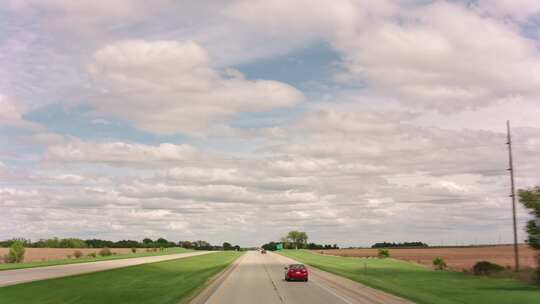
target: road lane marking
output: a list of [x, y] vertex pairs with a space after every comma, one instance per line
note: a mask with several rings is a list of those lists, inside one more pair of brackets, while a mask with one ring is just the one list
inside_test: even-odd
[[324, 290], [325, 290], [331, 294], [335, 296], [343, 301], [348, 304], [355, 304], [339, 294], [332, 290], [328, 287], [327, 287], [322, 284], [312, 280], [311, 282], [322, 288]]
[[273, 286], [273, 288], [277, 295], [281, 303], [285, 304], [285, 301], [279, 292], [277, 285], [272, 278], [267, 268], [265, 261], [263, 262], [263, 266], [267, 275], [271, 282]]

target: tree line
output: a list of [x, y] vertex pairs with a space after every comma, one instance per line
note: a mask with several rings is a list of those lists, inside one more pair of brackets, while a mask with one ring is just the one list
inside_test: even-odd
[[375, 244], [370, 247], [372, 248], [391, 248], [410, 247], [422, 247], [424, 248], [429, 246], [425, 243], [418, 241], [416, 242], [405, 242], [399, 243], [391, 242], [393, 243], [387, 242], [383, 242], [375, 243]]
[[340, 249], [336, 244], [324, 244], [308, 243], [308, 236], [306, 232], [293, 230], [289, 232], [286, 236], [282, 237], [279, 242], [272, 241], [261, 246], [265, 250], [273, 251], [277, 250], [278, 244], [282, 245], [283, 249]]
[[[318, 250], [325, 249], [339, 249], [340, 247], [336, 244], [324, 244], [308, 243], [304, 246], [299, 248], [302, 249]], [[275, 242], [273, 241], [262, 245], [262, 248], [269, 251], [273, 251], [277, 250], [277, 245], [281, 243], [282, 244], [281, 242]], [[295, 247], [288, 245], [290, 246], [285, 246], [282, 248], [287, 249], [295, 249]]]
[[176, 242], [170, 241], [164, 238], [160, 238], [153, 240], [149, 238], [145, 238], [141, 241], [131, 240], [126, 240], [114, 241], [98, 239], [90, 239], [86, 240], [75, 238], [59, 238], [43, 239], [33, 242], [31, 240], [19, 238], [11, 239], [10, 240], [0, 241], [0, 247], [11, 247], [15, 242], [20, 243], [27, 248], [159, 248], [180, 247], [188, 249], [201, 250], [241, 250], [240, 246], [225, 242], [221, 245], [213, 245], [206, 241], [201, 240], [193, 241], [182, 241]]

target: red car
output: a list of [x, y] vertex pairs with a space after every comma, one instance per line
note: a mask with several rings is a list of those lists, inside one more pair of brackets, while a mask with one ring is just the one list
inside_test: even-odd
[[264, 249], [262, 249], [261, 252], [261, 254], [266, 254], [266, 250]]
[[288, 281], [293, 281], [291, 280], [300, 281], [308, 281], [308, 271], [304, 264], [292, 264], [287, 267], [285, 267], [285, 280]]

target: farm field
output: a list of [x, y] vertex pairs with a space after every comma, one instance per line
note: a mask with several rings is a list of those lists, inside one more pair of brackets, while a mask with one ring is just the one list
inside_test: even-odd
[[436, 271], [422, 265], [394, 259], [361, 259], [357, 258], [323, 255], [308, 250], [286, 250], [279, 253], [298, 261], [331, 273], [339, 275], [364, 284], [422, 304], [460, 304], [464, 303], [479, 304], [483, 303], [490, 304], [527, 304], [540, 303], [540, 286], [523, 283], [511, 279], [478, 277], [454, 271]]
[[21, 303], [148, 303], [183, 303], [210, 278], [221, 271], [243, 253], [228, 251], [155, 263], [86, 274], [69, 277], [39, 281], [9, 286], [0, 288], [0, 299], [6, 303], [16, 304]]
[[[88, 254], [93, 252], [97, 254], [101, 248], [32, 248], [26, 248], [25, 259], [25, 263], [9, 264], [0, 264], [0, 271], [4, 270], [28, 268], [48, 266], [89, 262], [110, 260], [131, 258], [161, 255], [181, 253], [189, 252], [193, 250], [181, 248], [167, 248], [163, 251], [152, 252], [148, 252], [143, 248], [138, 248], [137, 253], [132, 253], [130, 248], [111, 248], [110, 250], [117, 255], [105, 256], [87, 257]], [[68, 259], [66, 255], [73, 255], [73, 252], [78, 250], [83, 252], [84, 256], [80, 258], [72, 258]], [[8, 252], [9, 248], [0, 248], [0, 256], [2, 256]]]
[[[439, 257], [443, 257], [449, 267], [455, 270], [470, 270], [477, 261], [486, 260], [500, 265], [513, 267], [514, 263], [513, 246], [509, 245], [495, 246], [461, 247], [406, 249], [389, 248], [390, 256], [397, 259], [414, 262], [431, 266], [434, 258]], [[377, 257], [378, 249], [332, 249], [330, 250], [316, 250], [318, 253], [348, 257]], [[524, 267], [535, 267], [536, 263], [535, 256], [535, 251], [527, 245], [519, 245], [520, 264]]]

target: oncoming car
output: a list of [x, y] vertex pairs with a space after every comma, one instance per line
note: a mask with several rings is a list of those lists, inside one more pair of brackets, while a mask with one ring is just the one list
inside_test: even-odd
[[288, 281], [308, 281], [308, 271], [304, 264], [291, 264], [287, 267], [285, 267], [285, 280]]

